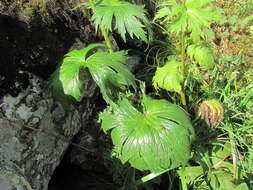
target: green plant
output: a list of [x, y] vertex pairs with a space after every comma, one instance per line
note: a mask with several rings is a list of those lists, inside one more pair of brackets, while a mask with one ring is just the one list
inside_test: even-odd
[[[197, 115], [194, 123], [197, 129], [198, 136], [207, 136], [204, 140], [196, 140], [201, 144], [195, 143], [194, 156], [192, 160], [198, 166], [187, 166], [182, 168], [177, 172], [181, 180], [183, 190], [191, 187], [194, 189], [248, 189], [250, 182], [245, 166], [247, 162], [240, 158], [241, 150], [245, 153], [253, 142], [247, 143], [245, 135], [249, 133], [244, 130], [251, 128], [248, 122], [252, 123], [248, 118], [252, 116], [243, 105], [235, 102], [244, 102], [238, 91], [238, 86], [237, 79], [244, 75], [240, 71], [243, 67], [243, 63], [235, 71], [230, 62], [224, 69], [224, 65], [217, 64], [212, 51], [210, 42], [215, 36], [210, 23], [217, 21], [220, 16], [215, 12], [213, 0], [165, 0], [160, 3], [158, 12], [155, 17], [155, 21], [159, 20], [163, 30], [174, 46], [176, 50], [173, 54], [173, 59], [178, 62], [177, 68], [169, 55], [166, 61], [158, 64], [163, 66], [158, 68], [153, 79], [153, 85], [155, 89], [162, 88], [172, 92], [176, 92], [180, 94], [182, 104], [187, 106], [190, 111], [197, 106], [197, 102], [203, 102], [200, 106], [201, 117], [207, 122], [205, 124], [200, 122]], [[251, 17], [246, 17], [244, 22], [251, 22]], [[247, 105], [251, 105], [249, 99], [245, 97]], [[188, 95], [190, 101], [185, 101]], [[219, 103], [223, 101], [223, 106]], [[209, 124], [213, 128], [208, 128]], [[248, 81], [246, 84], [253, 83]], [[237, 101], [233, 100], [236, 96]], [[216, 141], [209, 140], [214, 138]], [[241, 90], [241, 93], [246, 91]], [[244, 116], [238, 117], [242, 114]]]
[[[163, 84], [161, 83], [154, 82], [155, 87], [159, 86], [160, 88], [164, 88], [171, 91], [175, 91], [176, 89], [180, 89], [181, 100], [183, 105], [186, 105], [186, 101], [184, 89], [184, 84], [185, 76], [189, 74], [188, 72], [191, 67], [190, 65], [188, 71], [186, 67], [188, 62], [187, 54], [192, 62], [196, 61], [201, 67], [205, 69], [209, 69], [213, 68], [214, 64], [214, 59], [211, 51], [208, 46], [204, 45], [203, 41], [208, 39], [214, 35], [210, 27], [211, 22], [215, 21], [220, 17], [215, 13], [213, 8], [207, 5], [214, 0], [194, 0], [184, 0], [180, 1], [172, 0], [165, 0], [159, 5], [160, 9], [155, 16], [155, 20], [162, 19], [162, 23], [165, 24], [165, 29], [168, 34], [174, 34], [178, 38], [175, 45], [178, 50], [177, 56], [181, 63], [181, 68], [182, 72], [177, 72], [177, 75], [170, 75], [171, 79], [171, 84], [176, 86], [168, 88], [169, 83], [167, 79], [165, 79], [166, 75], [160, 75], [162, 69], [164, 73], [173, 71], [167, 67], [169, 67], [168, 65], [158, 69], [154, 77], [153, 81], [164, 81]], [[180, 77], [180, 82], [173, 83], [174, 81], [178, 81]], [[180, 93], [178, 90], [176, 92]]]
[[[125, 41], [127, 31], [131, 38], [133, 35], [147, 42], [147, 36], [142, 23], [148, 23], [143, 6], [139, 6], [118, 0], [104, 0], [100, 1], [91, 1], [81, 4], [91, 8], [93, 12], [91, 19], [95, 23], [96, 27], [101, 29], [107, 45], [107, 51], [104, 44], [91, 44], [80, 50], [73, 50], [65, 55], [62, 63], [52, 77], [51, 87], [54, 89], [60, 89], [64, 94], [72, 97], [78, 101], [82, 98], [81, 88], [82, 84], [79, 78], [80, 68], [87, 68], [93, 79], [99, 87], [105, 101], [107, 102], [108, 106], [100, 115], [100, 119], [102, 123], [102, 127], [105, 132], [111, 132], [112, 141], [114, 145], [114, 153], [123, 163], [128, 162], [135, 168], [142, 170], [147, 170], [153, 173], [132, 184], [137, 185], [178, 166], [185, 165], [190, 157], [190, 146], [195, 137], [194, 130], [186, 112], [181, 108], [164, 100], [157, 100], [149, 98], [145, 95], [144, 87], [141, 88], [143, 97], [139, 100], [138, 95], [131, 93], [131, 87], [137, 92], [137, 86], [135, 82], [135, 78], [124, 64], [127, 60], [125, 51], [114, 52], [108, 37], [108, 32], [117, 31]], [[60, 100], [62, 100], [62, 94], [60, 94]]]
[[101, 0], [103, 1], [95, 0], [91, 0], [84, 3], [80, 3], [76, 8], [80, 7], [85, 6], [92, 9], [93, 14], [91, 18], [95, 25], [97, 30], [100, 28], [102, 32], [106, 42], [108, 48], [110, 52], [113, 52], [113, 48], [110, 41], [108, 36], [109, 32], [117, 31], [125, 42], [126, 40], [126, 34], [127, 32], [130, 36], [132, 38], [136, 37], [146, 42], [148, 41], [147, 34], [144, 28], [148, 24], [148, 20], [145, 14], [146, 12], [144, 6], [136, 5], [120, 0]]
[[[106, 109], [99, 115], [102, 129], [111, 136], [114, 147], [111, 153], [123, 163], [128, 162], [133, 168], [129, 168], [124, 172], [127, 176], [122, 189], [136, 189], [136, 186], [168, 172], [170, 185], [169, 189], [173, 189], [173, 179], [179, 177], [182, 190], [193, 189], [199, 190], [208, 189], [228, 190], [226, 189], [248, 190], [252, 183], [252, 134], [253, 130], [252, 71], [246, 67], [250, 64], [245, 62], [243, 55], [220, 57], [219, 53], [216, 57], [212, 51], [214, 34], [213, 29], [222, 22], [211, 24], [221, 18], [215, 10], [215, 0], [162, 0], [158, 5], [158, 11], [154, 20], [159, 21], [163, 30], [162, 40], [165, 36], [168, 41], [159, 42], [155, 40], [148, 55], [156, 49], [155, 60], [158, 66], [152, 81], [156, 91], [161, 88], [171, 92], [165, 97], [177, 103], [179, 95], [182, 103], [191, 115], [187, 114], [182, 108], [165, 100], [151, 98], [147, 96], [142, 82], [138, 83], [125, 64], [128, 58], [126, 51], [114, 52], [109, 36], [111, 32], [117, 32], [125, 42], [129, 37], [136, 38], [148, 42], [148, 36], [145, 27], [149, 22], [146, 16], [146, 12], [143, 6], [132, 4], [128, 1], [118, 0], [93, 0], [81, 4], [77, 7], [87, 6], [92, 14], [90, 18], [94, 23], [96, 28], [101, 31], [107, 44], [91, 44], [80, 50], [74, 50], [65, 55], [62, 63], [52, 77], [52, 86], [59, 100], [63, 100], [64, 106], [69, 104], [65, 102], [70, 98], [80, 101], [82, 97], [82, 81], [79, 76], [81, 68], [86, 68], [100, 89], [104, 99], [108, 105]], [[147, 175], [136, 181], [135, 168], [144, 172], [140, 175]], [[252, 17], [246, 13], [245, 23], [250, 25]], [[152, 189], [151, 183], [145, 183], [145, 189]], [[190, 152], [192, 143], [194, 152]], [[189, 116], [194, 119], [192, 123]], [[191, 163], [187, 162], [191, 157]], [[157, 2], [153, 1], [152, 6]]]
[[[81, 67], [85, 68], [87, 67], [90, 72], [93, 79], [97, 84], [99, 86], [104, 98], [108, 103], [115, 100], [120, 91], [125, 91], [127, 86], [131, 86], [136, 89], [135, 78], [124, 64], [127, 61], [126, 52], [122, 51], [113, 53], [103, 52], [98, 52], [91, 54], [90, 53], [94, 48], [101, 47], [105, 46], [102, 44], [92, 44], [81, 50], [74, 50], [65, 55], [62, 63], [59, 68], [59, 79], [61, 83], [65, 94], [72, 96], [78, 101], [82, 100], [81, 99], [81, 83], [79, 79], [79, 73]], [[58, 80], [56, 77], [52, 82], [52, 86]]]
[[172, 169], [181, 165], [185, 165], [190, 157], [190, 146], [195, 137], [193, 128], [185, 112], [179, 107], [164, 100], [155, 100], [145, 96], [141, 101], [141, 107], [137, 109], [126, 99], [120, 100], [113, 108], [111, 107], [107, 108], [100, 116], [102, 120], [102, 129], [106, 132], [112, 128], [111, 137], [112, 135], [113, 144], [115, 145], [114, 150], [117, 157], [124, 163], [128, 161], [132, 166], [140, 170], [149, 170], [155, 173], [161, 172], [165, 170]]

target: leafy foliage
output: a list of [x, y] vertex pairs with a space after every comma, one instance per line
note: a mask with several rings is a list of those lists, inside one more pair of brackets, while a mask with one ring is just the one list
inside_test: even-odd
[[187, 50], [187, 53], [192, 60], [196, 60], [199, 65], [205, 69], [210, 69], [214, 67], [215, 63], [212, 51], [211, 51], [210, 47], [203, 45], [198, 45], [192, 44], [194, 45], [190, 45]]
[[[136, 86], [134, 77], [125, 65], [121, 64], [127, 62], [126, 52], [123, 51], [110, 54], [106, 52], [97, 52], [89, 56], [90, 51], [98, 47], [104, 47], [104, 44], [92, 44], [81, 50], [74, 50], [65, 55], [62, 63], [57, 71], [60, 74], [52, 76], [58, 77], [63, 89], [64, 93], [73, 97], [79, 102], [81, 98], [81, 83], [79, 79], [79, 72], [81, 67], [87, 67], [91, 74], [94, 81], [98, 84], [105, 99], [108, 102], [117, 98], [118, 92], [126, 90], [127, 86]], [[54, 84], [52, 86], [54, 90], [58, 84]], [[53, 79], [53, 82], [58, 80]]]
[[181, 68], [183, 63], [182, 62], [178, 62], [175, 58], [166, 63], [163, 67], [158, 67], [154, 77], [153, 78], [153, 85], [157, 91], [158, 88], [162, 88], [165, 89], [169, 91], [173, 91], [179, 93], [182, 91], [182, 87], [181, 85], [184, 79], [183, 74]]
[[[134, 35], [138, 38], [142, 39], [143, 41], [147, 42], [146, 32], [144, 30], [144, 24], [148, 24], [148, 20], [145, 14], [145, 11], [144, 6], [135, 5], [128, 2], [126, 2], [119, 0], [101, 0], [93, 9], [93, 13], [92, 19], [94, 22], [97, 28], [100, 27], [109, 31], [117, 30], [119, 34], [120, 34], [124, 41], [126, 41], [126, 33], [128, 33], [133, 39]], [[114, 20], [115, 18], [115, 22], [114, 24]]]
[[142, 101], [142, 111], [140, 111], [131, 105], [129, 101], [125, 99], [120, 100], [117, 105], [113, 109], [109, 108], [99, 115], [102, 122], [102, 127], [105, 132], [112, 129], [111, 134], [114, 146], [114, 151], [116, 152], [116, 156], [124, 163], [128, 161], [134, 167], [140, 170], [149, 170], [152, 172], [160, 172], [168, 169], [172, 169], [181, 165], [185, 165], [190, 157], [190, 145], [195, 137], [195, 133], [187, 115], [181, 108], [164, 100], [156, 100], [146, 97], [144, 97]]
[[215, 0], [185, 0], [184, 3], [180, 3], [176, 0], [165, 0], [159, 5], [164, 8], [162, 8], [156, 13], [155, 19], [159, 19], [163, 18], [163, 22], [167, 24], [169, 28], [169, 31], [178, 35], [184, 34], [186, 33], [190, 33], [190, 38], [194, 41], [198, 41], [202, 38], [204, 38], [208, 35], [206, 31], [210, 28], [210, 23], [219, 19], [218, 14], [214, 12], [214, 9], [210, 7], [205, 7], [211, 2]]

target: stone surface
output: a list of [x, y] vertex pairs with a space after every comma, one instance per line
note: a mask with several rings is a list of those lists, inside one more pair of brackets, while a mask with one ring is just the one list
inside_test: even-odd
[[44, 81], [33, 75], [29, 74], [29, 79], [30, 83], [27, 89], [19, 93], [17, 97], [13, 97], [9, 95], [4, 96], [0, 101], [0, 190], [46, 190], [51, 176], [57, 166], [60, 162], [63, 155], [68, 147], [73, 136], [78, 132], [81, 127], [81, 118], [86, 119], [90, 118], [88, 112], [92, 112], [93, 107], [88, 105], [90, 100], [86, 99], [86, 111], [87, 115], [83, 116], [76, 110], [67, 114], [60, 105], [54, 102], [50, 97], [46, 89], [47, 84]]

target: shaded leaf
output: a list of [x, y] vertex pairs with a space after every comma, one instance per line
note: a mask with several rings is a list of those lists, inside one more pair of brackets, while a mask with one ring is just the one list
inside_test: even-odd
[[182, 175], [180, 176], [184, 176], [184, 179], [182, 179], [186, 182], [185, 183], [189, 184], [193, 182], [196, 178], [204, 174], [204, 171], [202, 167], [200, 166], [189, 166], [187, 167], [179, 169], [181, 170], [176, 171]]
[[238, 185], [237, 185], [235, 189], [236, 190], [249, 190], [249, 189], [246, 183], [242, 183]]
[[233, 178], [232, 174], [225, 171], [219, 170], [215, 170], [217, 171], [210, 171], [208, 174], [208, 179], [210, 180], [210, 184], [213, 189], [218, 190], [230, 190], [235, 189], [236, 186], [235, 185], [233, 182]]
[[62, 84], [59, 78], [59, 68], [57, 68], [57, 69], [52, 75], [50, 78], [49, 84], [49, 88], [51, 92], [52, 96], [56, 101], [60, 102], [63, 107], [65, 111], [71, 111], [73, 107], [75, 100], [74, 98], [70, 96], [65, 94], [63, 88]]

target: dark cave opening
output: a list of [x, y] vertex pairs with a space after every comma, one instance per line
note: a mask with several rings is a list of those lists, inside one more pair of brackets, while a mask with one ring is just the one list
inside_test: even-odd
[[116, 190], [120, 188], [113, 184], [112, 178], [108, 173], [107, 171], [84, 170], [79, 166], [75, 165], [71, 163], [70, 153], [72, 148], [72, 144], [65, 154], [59, 165], [55, 170], [52, 176], [48, 186], [48, 190]]

